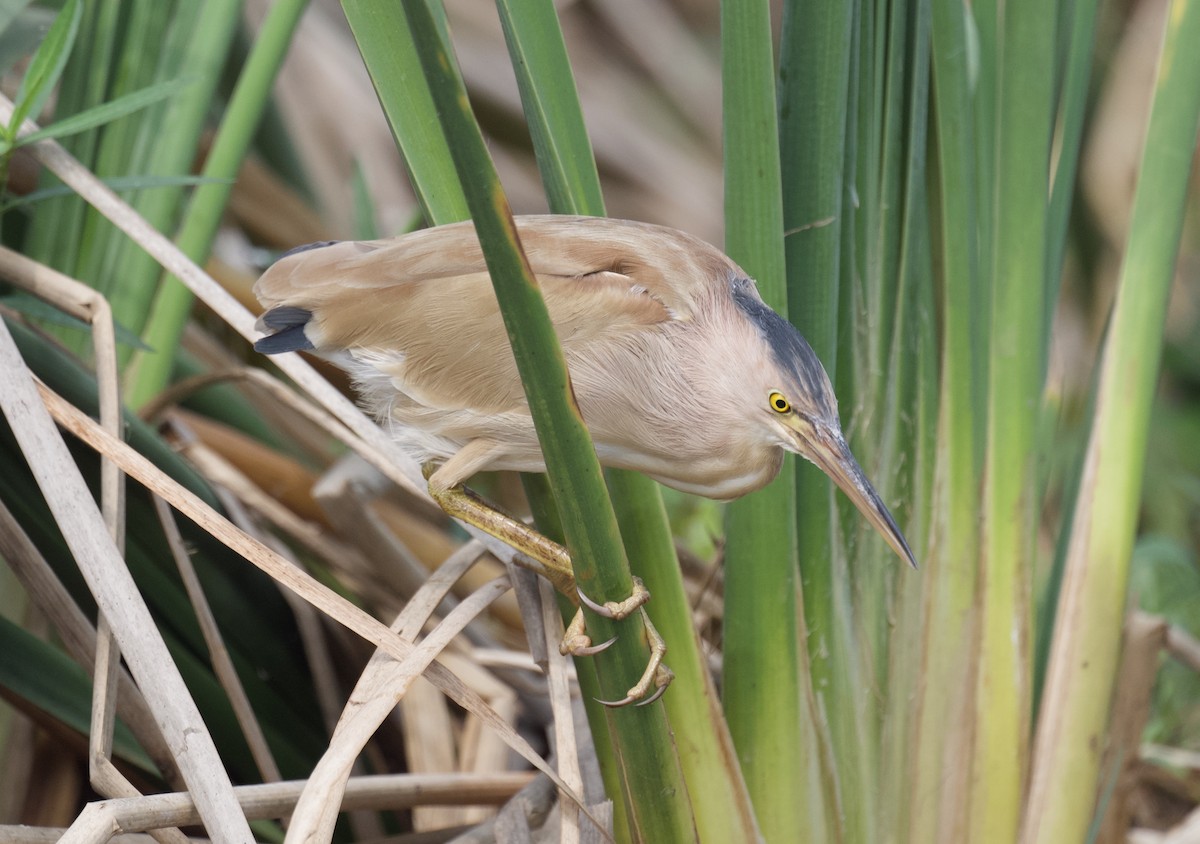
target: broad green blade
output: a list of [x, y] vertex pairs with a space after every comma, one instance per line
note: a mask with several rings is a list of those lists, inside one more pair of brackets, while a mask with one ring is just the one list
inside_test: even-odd
[[994, 262], [988, 384], [988, 424], [983, 496], [981, 636], [975, 706], [977, 718], [970, 804], [970, 842], [1010, 841], [1016, 836], [1030, 732], [1032, 610], [1029, 601], [1040, 490], [1036, 487], [1035, 432], [1040, 410], [1045, 345], [1046, 229], [1049, 189], [1055, 7], [1040, 0], [1009, 0], [1004, 6], [998, 64], [997, 137], [993, 175], [997, 193], [991, 257]]
[[1137, 524], [1150, 414], [1157, 379], [1167, 303], [1176, 262], [1200, 113], [1200, 1], [1176, 0], [1171, 5], [1136, 192], [1128, 244], [1101, 362], [1094, 417], [1075, 513], [1039, 726], [1022, 840], [1037, 844], [1084, 839], [1099, 785], [1099, 759], [1094, 737], [1106, 734], [1118, 658], [1130, 560]]
[[[845, 192], [844, 174], [850, 101], [849, 92], [854, 10], [850, 3], [811, 4], [792, 3], [785, 7], [780, 51], [780, 149], [786, 253], [788, 313], [837, 384], [838, 323]], [[812, 463], [797, 462], [795, 513], [809, 671], [819, 742], [828, 745], [812, 757], [821, 759], [826, 800], [837, 803], [836, 815], [847, 841], [869, 841], [873, 817], [870, 803], [846, 797], [867, 790], [875, 775], [867, 756], [866, 701], [854, 635], [845, 554], [835, 553], [834, 486]], [[814, 804], [807, 812], [821, 811], [823, 806]], [[850, 406], [849, 396], [839, 396]]]
[[[763, 834], [768, 841], [790, 841], [814, 813], [810, 809], [809, 760], [802, 742], [804, 680], [799, 640], [802, 623], [796, 557], [794, 462], [788, 457], [778, 478], [766, 488], [730, 504], [727, 513], [724, 703], [736, 749]], [[722, 68], [724, 113], [726, 252], [757, 282], [764, 301], [786, 316], [787, 303], [776, 103], [768, 3], [757, 0], [726, 0], [721, 7]]]
[[[939, 364], [941, 388], [937, 414], [936, 474], [931, 510], [931, 540], [922, 573], [924, 627], [922, 633], [923, 667], [915, 689], [910, 775], [905, 780], [905, 800], [912, 809], [906, 831], [909, 842], [961, 840], [966, 836], [967, 803], [965, 778], [949, 775], [967, 768], [972, 725], [970, 688], [961, 678], [970, 676], [973, 657], [971, 628], [976, 579], [978, 497], [978, 448], [975, 440], [974, 363], [981, 351], [975, 326], [979, 320], [975, 145], [971, 120], [966, 16], [958, 0], [934, 0], [932, 7], [932, 49], [934, 112], [935, 194], [932, 198], [938, 287], [942, 308], [943, 344]], [[935, 805], [920, 798], [934, 790], [943, 796]]]
[[[403, 14], [398, 14], [394, 4], [368, 0], [343, 0], [342, 5], [360, 51], [367, 59], [366, 65], [392, 132], [408, 166], [414, 190], [431, 224], [438, 225], [467, 219], [470, 215], [462, 189], [456, 176], [449, 146], [437, 119], [433, 101], [419, 61], [408, 22]], [[445, 38], [444, 12], [438, 0], [431, 0], [431, 7], [438, 16], [441, 28], [439, 38]]]
[[496, 0], [544, 186], [554, 213], [604, 216], [604, 203], [591, 145], [586, 129], [554, 4], [548, 0]]

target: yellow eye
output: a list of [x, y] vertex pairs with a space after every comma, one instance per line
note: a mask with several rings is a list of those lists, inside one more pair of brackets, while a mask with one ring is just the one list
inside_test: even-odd
[[791, 406], [787, 399], [777, 390], [769, 394], [768, 400], [770, 405], [773, 410], [781, 414], [785, 414], [791, 411]]

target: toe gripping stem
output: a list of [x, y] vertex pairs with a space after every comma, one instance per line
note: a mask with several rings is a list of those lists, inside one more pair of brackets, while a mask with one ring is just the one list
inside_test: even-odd
[[[637, 683], [629, 689], [625, 697], [614, 701], [599, 700], [603, 705], [616, 708], [633, 703], [640, 707], [653, 703], [664, 694], [674, 675], [662, 662], [667, 650], [666, 643], [652, 623], [644, 607], [651, 595], [640, 578], [634, 577], [634, 587], [631, 596], [623, 601], [600, 604], [592, 600], [577, 588], [577, 593], [581, 604], [601, 616], [615, 620], [622, 620], [636, 612], [640, 615], [645, 628], [647, 643], [650, 649], [650, 657], [645, 670]], [[576, 656], [594, 654], [609, 648], [616, 638], [593, 646], [585, 633], [583, 610], [582, 606], [571, 621], [559, 652]], [[655, 691], [646, 698], [652, 687]]]

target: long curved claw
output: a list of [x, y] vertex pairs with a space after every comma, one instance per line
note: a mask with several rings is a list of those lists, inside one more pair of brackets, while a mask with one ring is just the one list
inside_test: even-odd
[[582, 604], [597, 614], [610, 619], [619, 620], [627, 618], [649, 601], [650, 595], [643, 582], [639, 577], [633, 576], [633, 588], [630, 596], [622, 601], [611, 601], [600, 604], [591, 599], [577, 586], [576, 591]]
[[[662, 662], [667, 650], [666, 643], [653, 625], [644, 609], [639, 607], [646, 633], [647, 642], [650, 648], [650, 657], [645, 671], [637, 684], [630, 688], [625, 698], [615, 701], [597, 700], [603, 705], [615, 708], [639, 701], [638, 706], [649, 705], [660, 698], [674, 678], [673, 672]], [[643, 700], [652, 687], [656, 690], [649, 698]]]
[[592, 646], [590, 637], [586, 634], [583, 612], [579, 609], [565, 631], [563, 638], [559, 646], [559, 650], [562, 655], [579, 656], [592, 656], [605, 650], [615, 642], [617, 637], [613, 637], [605, 642]]

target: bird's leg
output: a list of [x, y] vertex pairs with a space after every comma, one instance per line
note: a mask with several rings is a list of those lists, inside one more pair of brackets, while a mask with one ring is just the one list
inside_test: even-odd
[[[633, 594], [623, 601], [599, 604], [588, 598], [575, 583], [569, 552], [563, 546], [547, 538], [516, 518], [501, 511], [461, 484], [447, 485], [439, 481], [431, 467], [425, 466], [431, 496], [446, 513], [499, 539], [520, 552], [514, 559], [515, 563], [547, 578], [559, 592], [608, 619], [621, 620], [637, 612], [641, 614], [651, 654], [647, 667], [641, 678], [621, 701], [600, 701], [610, 706], [623, 706], [642, 699], [653, 685], [656, 690], [652, 696], [638, 705], [651, 703], [659, 698], [673, 678], [673, 673], [662, 662], [666, 649], [665, 642], [652, 624], [643, 607], [651, 596], [641, 580], [635, 576]], [[587, 656], [596, 654], [610, 646], [615, 639], [594, 646], [585, 631], [582, 606], [574, 616], [565, 633], [559, 651], [565, 655]]]
[[436, 503], [449, 515], [475, 527], [517, 549], [521, 554], [514, 562], [546, 578], [561, 593], [573, 598], [577, 591], [569, 553], [566, 548], [544, 536], [514, 517], [498, 509], [461, 484], [448, 487], [441, 486], [430, 480], [429, 490]]

